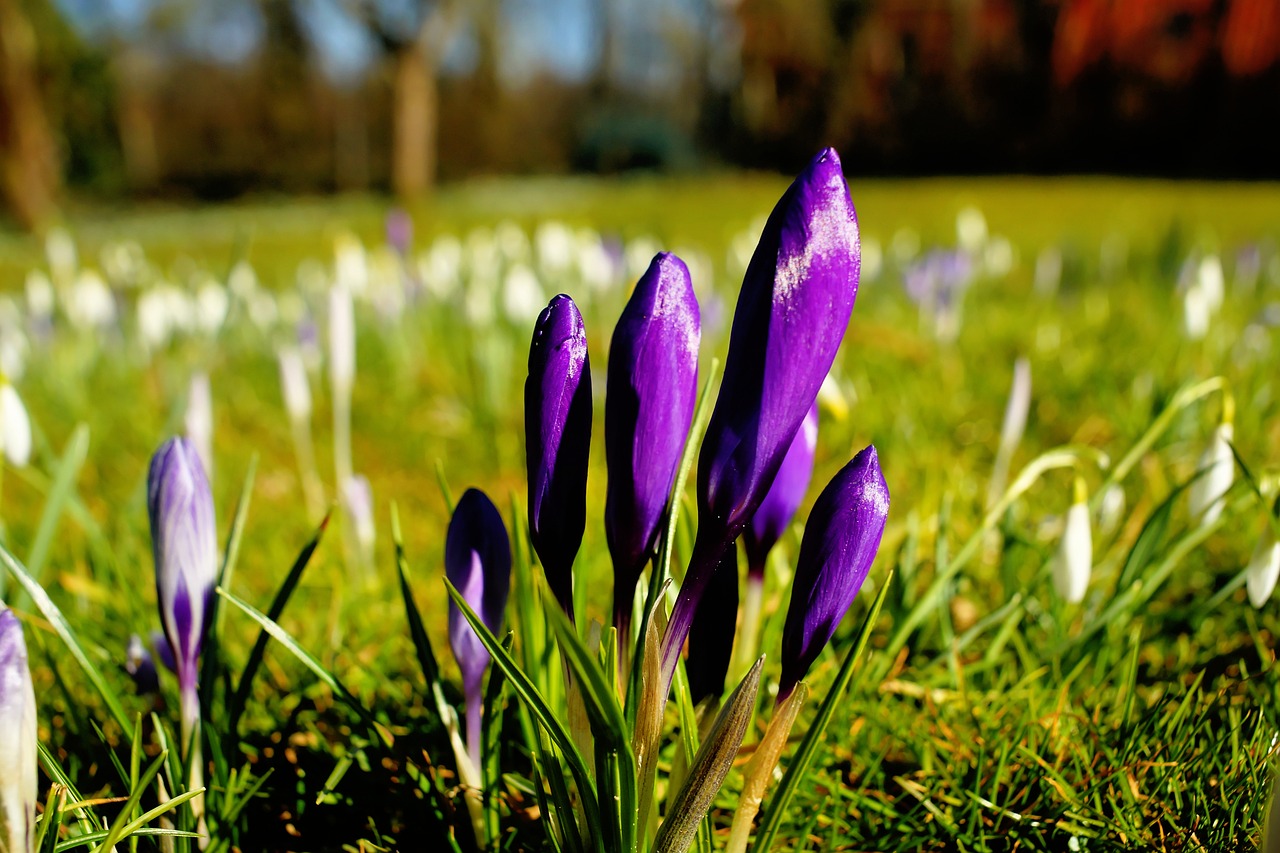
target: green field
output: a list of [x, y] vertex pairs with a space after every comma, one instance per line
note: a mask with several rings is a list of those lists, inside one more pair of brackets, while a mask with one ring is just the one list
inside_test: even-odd
[[[894, 502], [879, 556], [851, 614], [807, 679], [814, 694], [793, 737], [797, 744], [891, 569], [896, 573], [869, 645], [779, 832], [776, 850], [1255, 850], [1271, 789], [1280, 692], [1274, 653], [1278, 606], [1250, 607], [1243, 575], [1279, 486], [1280, 187], [1087, 179], [863, 180], [850, 176], [865, 243], [883, 257], [877, 277], [864, 280], [822, 414], [815, 473], [799, 522], [828, 479], [868, 442], [876, 444]], [[219, 743], [206, 781], [225, 790], [232, 770], [266, 782], [214, 835], [216, 850], [435, 850], [449, 831], [464, 851], [475, 846], [435, 702], [425, 686], [397, 579], [390, 507], [397, 509], [411, 581], [452, 702], [461, 697], [447, 639], [442, 557], [449, 494], [480, 486], [504, 512], [515, 541], [524, 542], [525, 483], [522, 391], [535, 312], [517, 317], [501, 289], [513, 266], [532, 269], [546, 298], [567, 291], [581, 304], [590, 342], [596, 404], [586, 536], [574, 570], [586, 586], [587, 618], [608, 621], [611, 569], [604, 537], [603, 401], [608, 339], [641, 260], [661, 248], [689, 260], [703, 311], [702, 374], [724, 355], [745, 250], [787, 182], [774, 176], [724, 175], [696, 179], [498, 180], [448, 187], [411, 213], [416, 231], [409, 269], [426, 269], [442, 235], [459, 240], [458, 280], [433, 285], [409, 308], [359, 299], [352, 460], [373, 486], [377, 540], [372, 575], [354, 580], [345, 565], [341, 517], [328, 530], [278, 623], [351, 694], [349, 702], [277, 642], [269, 645], [237, 734], [212, 712]], [[66, 314], [75, 282], [68, 278], [49, 332], [25, 328], [25, 369], [13, 380], [31, 415], [36, 447], [29, 467], [4, 469], [0, 505], [6, 546], [42, 583], [129, 719], [149, 711], [176, 727], [176, 686], [165, 674], [161, 701], [137, 696], [121, 666], [129, 635], [159, 628], [144, 484], [151, 452], [183, 426], [189, 377], [206, 371], [213, 389], [213, 486], [220, 538], [226, 538], [247, 474], [256, 466], [230, 591], [264, 612], [316, 525], [304, 506], [289, 421], [282, 407], [276, 348], [297, 338], [287, 319], [268, 325], [247, 301], [231, 297], [226, 322], [147, 348], [135, 312], [140, 295], [163, 284], [193, 295], [247, 269], [283, 316], [297, 308], [325, 334], [325, 294], [335, 268], [335, 241], [350, 231], [366, 246], [371, 291], [402, 274], [384, 243], [384, 199], [259, 200], [222, 208], [78, 209], [67, 214], [81, 267], [109, 272], [127, 254], [133, 281], [111, 281], [120, 321], [77, 329]], [[96, 813], [110, 822], [129, 793], [129, 738], [47, 617], [9, 581], [1, 597], [22, 614], [40, 706], [40, 739]], [[1070, 468], [1049, 469], [993, 519], [1000, 536], [980, 529], [1014, 362], [1030, 360], [1033, 405], [1009, 478], [1042, 453], [1069, 445], [1092, 497], [1117, 478], [1126, 500], [1112, 525], [1094, 523], [1093, 576], [1084, 603], [1070, 606], [1055, 595], [1049, 568], [1073, 490]], [[940, 341], [901, 287], [910, 247], [954, 246], [958, 211], [980, 209], [988, 227], [986, 262], [966, 291], [957, 339]], [[492, 791], [495, 849], [551, 849], [536, 795], [519, 699], [501, 692], [501, 771]], [[1192, 476], [1221, 414], [1219, 389], [1181, 405], [1178, 391], [1218, 376], [1234, 398], [1237, 469], [1223, 518], [1204, 527], [1171, 495]], [[539, 259], [535, 229], [550, 220], [589, 230], [624, 258], [596, 285], [579, 269], [553, 270]], [[800, 524], [780, 544], [766, 589], [765, 683], [747, 750], [763, 731]], [[1201, 340], [1184, 333], [1183, 263], [1212, 256], [1222, 258], [1227, 297]], [[0, 232], [0, 287], [20, 313], [29, 270], [51, 271], [42, 240]], [[329, 385], [322, 365], [312, 375], [314, 442], [328, 499], [334, 497]], [[259, 630], [245, 613], [224, 603], [218, 643], [231, 680], [240, 673]], [[732, 771], [713, 808], [709, 842], [719, 850], [732, 817], [742, 774]], [[516, 645], [545, 643], [546, 625], [521, 625], [516, 602], [508, 609]], [[1049, 246], [1061, 260], [1060, 282], [1035, 286], [1037, 260]], [[680, 749], [674, 701], [659, 776], [664, 779]], [[1258, 281], [1248, 283], [1238, 249], [1260, 245]], [[675, 539], [674, 571], [685, 565], [692, 512]], [[352, 706], [363, 708], [394, 737], [381, 742]], [[143, 724], [146, 757], [160, 754], [150, 717]], [[86, 830], [67, 817], [64, 839]]]

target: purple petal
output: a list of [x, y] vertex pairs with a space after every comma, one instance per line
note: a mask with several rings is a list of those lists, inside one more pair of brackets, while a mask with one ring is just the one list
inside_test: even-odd
[[[484, 493], [475, 489], [468, 489], [459, 501], [450, 522], [445, 545], [445, 569], [447, 577], [493, 634], [500, 634], [509, 590], [512, 560], [509, 539], [500, 513]], [[463, 675], [464, 686], [469, 697], [478, 690], [490, 656], [469, 624], [451, 600], [449, 615], [449, 632], [450, 644]]]
[[815, 402], [795, 436], [772, 485], [743, 534], [743, 540], [748, 559], [748, 570], [754, 576], [763, 576], [767, 556], [790, 524], [806, 493], [812, 476], [818, 428], [818, 408]]
[[781, 648], [782, 670], [778, 702], [783, 701], [807, 672], [851, 606], [864, 581], [879, 548], [889, 508], [889, 495], [874, 446], [868, 446], [837, 474], [819, 496], [807, 522], [797, 564]]
[[605, 510], [605, 531], [615, 570], [615, 614], [629, 615], [636, 583], [653, 550], [691, 422], [696, 397], [700, 332], [699, 308], [686, 264], [673, 254], [657, 254], [636, 287], [615, 328], [609, 353], [607, 394], [605, 406], [605, 449], [609, 474]]
[[218, 562], [214, 508], [207, 478], [193, 444], [187, 438], [179, 437], [167, 441], [153, 456], [148, 477], [148, 506], [156, 571], [157, 592], [162, 624], [175, 656], [176, 671], [181, 684], [194, 685], [198, 680], [198, 660], [204, 637], [207, 605], [217, 579]]
[[720, 698], [723, 694], [727, 675], [731, 661], [736, 631], [739, 605], [739, 582], [736, 549], [729, 549], [714, 573], [700, 602], [689, 633], [686, 669], [692, 700], [695, 705], [708, 697]]
[[662, 673], [669, 684], [701, 593], [725, 550], [731, 546], [761, 504], [835, 357], [851, 316], [859, 282], [860, 248], [856, 215], [835, 150], [826, 149], [798, 176], [771, 213], [746, 273], [736, 308], [723, 382], [700, 454], [698, 476], [699, 525], [692, 558], [664, 639]]
[[586, 485], [592, 414], [590, 372], [585, 330], [581, 315], [570, 297], [563, 294], [554, 297], [538, 318], [531, 344], [528, 376], [525, 387], [525, 424], [531, 539], [555, 596], [572, 618], [572, 565], [580, 546], [585, 524]]

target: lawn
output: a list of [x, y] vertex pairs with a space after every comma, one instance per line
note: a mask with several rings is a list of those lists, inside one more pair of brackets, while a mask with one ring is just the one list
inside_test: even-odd
[[[807, 677], [812, 694], [781, 763], [785, 769], [890, 574], [882, 612], [778, 832], [775, 850], [1255, 850], [1271, 789], [1277, 733], [1276, 602], [1251, 607], [1244, 574], [1280, 485], [1276, 355], [1280, 344], [1280, 187], [1077, 178], [867, 181], [848, 175], [863, 234], [864, 275], [853, 317], [823, 396], [813, 483], [771, 559], [759, 649], [767, 655], [758, 710], [697, 845], [719, 849], [728, 835], [745, 764], [770, 718], [780, 639], [803, 522], [821, 489], [864, 445], [875, 444], [893, 502], [878, 556], [850, 614]], [[205, 695], [214, 850], [440, 849], [449, 836], [465, 851], [476, 845], [438, 703], [424, 676], [398, 580], [392, 506], [413, 593], [439, 664], [444, 704], [461, 705], [458, 671], [449, 652], [443, 554], [450, 502], [472, 485], [492, 496], [514, 538], [518, 576], [508, 614], [516, 660], [527, 663], [553, 644], [529, 594], [523, 391], [532, 326], [545, 300], [563, 290], [580, 304], [589, 340], [594, 408], [585, 541], [577, 558], [581, 632], [610, 617], [612, 569], [603, 531], [605, 369], [612, 326], [654, 251], [672, 250], [689, 263], [702, 311], [701, 377], [723, 361], [742, 273], [767, 213], [788, 183], [777, 176], [729, 174], [690, 178], [496, 180], [447, 187], [410, 212], [415, 239], [403, 258], [385, 244], [385, 199], [261, 199], [223, 207], [73, 208], [65, 225], [78, 259], [59, 267], [57, 245], [0, 232], [0, 360], [30, 412], [35, 446], [29, 466], [4, 468], [0, 504], [5, 546], [46, 589], [103, 685], [95, 686], [48, 615], [9, 579], [0, 596], [22, 614], [38, 700], [41, 742], [96, 817], [64, 821], [63, 841], [137, 808], [119, 800], [147, 764], [178, 721], [177, 684], [165, 672], [159, 695], [137, 695], [123, 664], [129, 636], [159, 629], [145, 487], [149, 457], [165, 438], [183, 430], [192, 374], [207, 374], [213, 399], [212, 484], [219, 539], [239, 542], [228, 591], [265, 612], [320, 520], [304, 501], [294, 430], [282, 402], [277, 353], [316, 332], [309, 422], [326, 502], [335, 501], [333, 400], [326, 356], [328, 292], [336, 276], [357, 278], [357, 369], [351, 404], [353, 469], [370, 481], [376, 538], [369, 566], [352, 568], [355, 533], [338, 510], [277, 621], [298, 646], [268, 645], [234, 730], [235, 690], [260, 628], [242, 608], [220, 604], [215, 673]], [[493, 684], [487, 829], [494, 849], [552, 849], [534, 723], [508, 680]], [[1051, 569], [1077, 477], [1092, 500], [1093, 573], [1081, 604], [1056, 594]], [[1220, 519], [1195, 518], [1181, 487], [1195, 476], [1228, 397], [1234, 401], [1235, 475]], [[988, 517], [988, 493], [1016, 358], [1030, 362], [1031, 406], [1025, 434], [1012, 450], [1011, 497]], [[952, 249], [967, 240], [969, 273], [960, 289], [913, 302], [903, 286], [933, 247]], [[1226, 295], [1202, 335], [1187, 332], [1188, 292], [1209, 288], [1218, 270]], [[680, 701], [670, 703], [658, 785], [683, 772]], [[137, 305], [151, 292], [177, 292], [170, 334], [147, 333]], [[81, 318], [88, 269], [108, 286], [115, 318]], [[51, 280], [57, 306], [47, 321], [32, 316], [28, 271]], [[695, 517], [691, 476], [671, 568], [683, 572]], [[560, 714], [559, 664], [543, 662], [534, 679]], [[169, 794], [184, 780], [173, 749], [166, 770]], [[1019, 483], [1017, 473], [1038, 458], [1045, 470]], [[149, 782], [141, 810], [158, 802]]]

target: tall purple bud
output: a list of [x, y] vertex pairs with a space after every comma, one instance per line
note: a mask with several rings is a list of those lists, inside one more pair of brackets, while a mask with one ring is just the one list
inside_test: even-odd
[[0, 604], [0, 850], [21, 853], [34, 850], [35, 809], [37, 797], [37, 724], [34, 692], [21, 625], [13, 611]]
[[[500, 633], [509, 590], [512, 560], [509, 538], [499, 511], [484, 493], [476, 489], [468, 489], [458, 502], [448, 528], [444, 555], [446, 576], [493, 634]], [[466, 730], [468, 751], [475, 767], [480, 768], [482, 695], [483, 676], [491, 656], [451, 599], [449, 615], [449, 634], [450, 644], [462, 674], [466, 708]]]
[[816, 401], [795, 435], [772, 484], [748, 526], [743, 531], [743, 541], [748, 560], [749, 579], [758, 584], [763, 579], [767, 557], [792, 521], [807, 492], [813, 471], [819, 420]]
[[863, 449], [834, 477], [819, 496], [808, 519], [801, 545], [781, 646], [782, 672], [777, 703], [781, 704], [788, 697], [816, 659], [851, 606], [866, 577], [879, 547], [888, 514], [890, 498], [874, 446]]
[[700, 454], [698, 480], [699, 525], [693, 553], [664, 641], [662, 666], [665, 684], [669, 685], [699, 600], [724, 551], [733, 545], [762, 502], [835, 357], [851, 316], [859, 282], [860, 248], [856, 215], [835, 150], [820, 152], [790, 186], [771, 213], [746, 272], [736, 308], [722, 385]]
[[208, 480], [195, 447], [187, 438], [177, 437], [165, 442], [152, 458], [148, 476], [148, 502], [161, 622], [173, 653], [181, 695], [183, 748], [187, 749], [193, 732], [199, 721], [199, 706], [197, 692], [199, 658], [207, 626], [205, 620], [209, 601], [217, 580], [218, 564], [214, 508]]
[[574, 616], [572, 567], [585, 529], [586, 486], [592, 415], [590, 371], [585, 330], [581, 315], [571, 297], [561, 294], [553, 298], [537, 320], [531, 344], [528, 376], [525, 386], [525, 424], [531, 541], [545, 571], [551, 590], [570, 617]]
[[637, 581], [653, 553], [692, 418], [696, 398], [700, 333], [699, 308], [687, 267], [676, 255], [663, 253], [656, 255], [634, 290], [614, 330], [609, 353], [607, 394], [605, 406], [605, 449], [609, 475], [604, 517], [606, 536], [614, 567], [614, 623], [622, 636], [627, 632]]

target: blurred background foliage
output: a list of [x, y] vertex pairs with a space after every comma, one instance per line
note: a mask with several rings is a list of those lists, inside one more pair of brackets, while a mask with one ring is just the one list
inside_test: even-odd
[[478, 175], [661, 170], [683, 173], [731, 165], [794, 172], [819, 145], [836, 145], [856, 174], [1109, 172], [1210, 177], [1274, 177], [1280, 66], [1280, 5], [1266, 0], [403, 0], [0, 0], [0, 193], [12, 224], [38, 228], [57, 219], [68, 200], [170, 199], [208, 201], [258, 194], [380, 191], [409, 199], [427, 195], [438, 182]]

